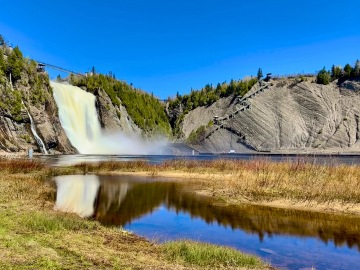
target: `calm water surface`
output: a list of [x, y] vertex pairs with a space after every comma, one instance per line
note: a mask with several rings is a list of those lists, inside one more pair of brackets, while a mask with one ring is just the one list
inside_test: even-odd
[[154, 179], [145, 177], [125, 176], [111, 176], [77, 175], [56, 177], [57, 188], [56, 209], [63, 211], [74, 212], [84, 217], [93, 217], [105, 225], [122, 227], [135, 233], [161, 242], [174, 239], [189, 239], [229, 246], [260, 256], [276, 266], [288, 269], [306, 269], [313, 266], [317, 269], [359, 269], [360, 263], [360, 217], [346, 216], [290, 210], [276, 209], [266, 207], [244, 206], [237, 207], [211, 204], [207, 198], [191, 195], [180, 182], [176, 183], [166, 179]]
[[274, 161], [299, 161], [297, 160], [306, 161], [312, 163], [333, 165], [334, 164], [346, 164], [350, 165], [355, 164], [360, 164], [360, 155], [348, 155], [344, 154], [338, 155], [315, 155], [293, 154], [283, 154], [257, 153], [255, 154], [204, 154], [192, 156], [159, 155], [83, 155], [79, 154], [73, 155], [44, 155], [34, 156], [34, 158], [43, 161], [51, 166], [56, 166], [73, 165], [85, 162], [114, 161], [133, 161], [142, 160], [154, 164], [158, 164], [165, 161], [177, 159], [196, 160], [234, 159], [246, 160], [257, 159], [268, 159]]

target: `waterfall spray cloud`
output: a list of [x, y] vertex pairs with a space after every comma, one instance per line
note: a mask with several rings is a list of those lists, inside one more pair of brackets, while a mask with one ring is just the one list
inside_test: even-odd
[[130, 137], [120, 132], [109, 134], [104, 133], [100, 125], [95, 105], [96, 99], [94, 95], [74, 86], [51, 82], [54, 98], [58, 107], [60, 122], [71, 144], [82, 154], [130, 154], [134, 155], [139, 154], [154, 154], [159, 153], [159, 146], [164, 143], [156, 142], [151, 143], [145, 142], [139, 138]]

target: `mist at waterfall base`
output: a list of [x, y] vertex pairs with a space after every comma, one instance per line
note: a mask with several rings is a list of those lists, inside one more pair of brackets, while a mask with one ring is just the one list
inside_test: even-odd
[[95, 104], [96, 98], [93, 94], [85, 91], [78, 87], [70, 85], [51, 82], [53, 90], [53, 95], [58, 108], [59, 118], [62, 126], [71, 144], [78, 150], [80, 154], [102, 154], [125, 155], [137, 155], [160, 154], [160, 148], [167, 143], [164, 139], [162, 140], [147, 142], [137, 137], [131, 137], [121, 132], [111, 133], [107, 133], [101, 128]]

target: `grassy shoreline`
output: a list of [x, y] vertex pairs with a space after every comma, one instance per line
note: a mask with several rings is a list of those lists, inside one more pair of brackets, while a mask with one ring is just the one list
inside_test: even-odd
[[330, 166], [308, 164], [300, 161], [295, 163], [276, 163], [263, 159], [247, 161], [232, 160], [194, 161], [176, 160], [157, 165], [151, 165], [143, 161], [131, 162], [103, 162], [64, 167], [50, 168], [39, 162], [20, 159], [0, 159], [0, 261], [3, 269], [191, 269], [273, 269], [255, 257], [248, 257], [239, 252], [211, 245], [182, 241], [166, 244], [157, 244], [122, 230], [104, 227], [95, 221], [82, 219], [78, 216], [54, 211], [55, 189], [54, 183], [48, 180], [57, 175], [76, 174], [138, 174], [153, 177], [167, 177], [175, 181], [180, 181], [189, 187], [189, 191], [210, 197], [215, 204], [230, 204], [234, 205], [251, 204], [267, 205], [285, 208], [299, 208], [309, 210], [360, 215], [360, 166], [350, 166], [346, 165]]
[[1, 269], [216, 269], [273, 269], [258, 258], [241, 253], [232, 249], [186, 241], [176, 241], [172, 243], [164, 244], [153, 243], [143, 238], [119, 229], [105, 227], [93, 220], [87, 220], [74, 215], [54, 211], [55, 187], [53, 182], [48, 181], [53, 175], [81, 173], [81, 167], [48, 168], [39, 162], [24, 160], [12, 160], [0, 159], [0, 261]]
[[171, 161], [158, 165], [151, 165], [143, 161], [131, 162], [102, 162], [94, 164], [80, 164], [73, 167], [83, 173], [118, 174], [138, 174], [153, 177], [166, 177], [189, 184], [193, 192], [213, 198], [214, 202], [218, 202], [238, 205], [243, 203], [285, 208], [300, 209], [360, 215], [360, 166], [354, 165], [325, 165], [311, 164], [300, 160], [296, 162], [274, 162], [264, 159], [257, 159], [249, 161], [235, 160], [193, 161], [179, 160]]

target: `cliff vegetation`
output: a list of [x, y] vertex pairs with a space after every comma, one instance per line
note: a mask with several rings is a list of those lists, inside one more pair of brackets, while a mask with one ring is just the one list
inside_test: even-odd
[[57, 111], [53, 97], [48, 74], [39, 69], [38, 64], [33, 60], [24, 57], [19, 47], [11, 47], [0, 34], [0, 149], [3, 150], [13, 152], [23, 151], [31, 147], [37, 151], [41, 151], [39, 148], [30, 128], [30, 120], [29, 113], [32, 117], [38, 134], [42, 139], [47, 149], [56, 149], [56, 151], [66, 151], [71, 152], [72, 148], [67, 139], [63, 131], [59, 120], [57, 116]]
[[[151, 94], [149, 94], [139, 89], [133, 87], [124, 82], [117, 80], [112, 75], [94, 74], [94, 73], [86, 77], [79, 77], [71, 76], [71, 84], [84, 88], [88, 91], [94, 93], [101, 88], [108, 94], [114, 106], [118, 106], [121, 104], [125, 107], [129, 115], [135, 123], [137, 125], [143, 130], [144, 135], [149, 135], [160, 134], [168, 136], [171, 135], [171, 129], [164, 108], [164, 104], [163, 104]], [[121, 118], [121, 114], [119, 112], [117, 117]]]
[[242, 80], [231, 80], [230, 83], [223, 82], [221, 85], [219, 82], [215, 88], [212, 84], [208, 84], [203, 88], [199, 90], [191, 90], [191, 94], [186, 94], [182, 96], [177, 93], [176, 97], [168, 102], [169, 119], [173, 130], [173, 135], [178, 138], [182, 138], [181, 126], [183, 122], [184, 116], [190, 111], [202, 106], [210, 106], [221, 98], [231, 96], [229, 95], [243, 96], [249, 91], [258, 80], [258, 78], [254, 77], [250, 77]]

